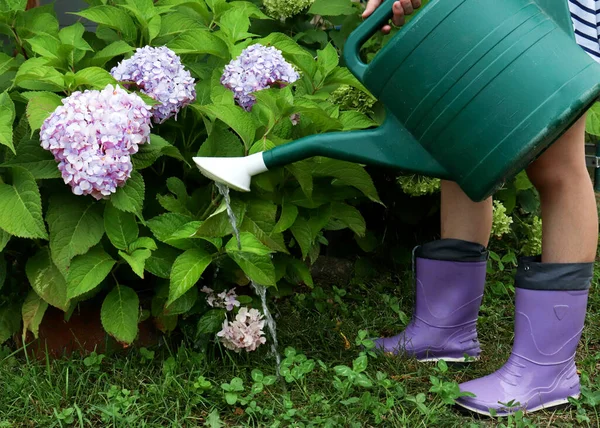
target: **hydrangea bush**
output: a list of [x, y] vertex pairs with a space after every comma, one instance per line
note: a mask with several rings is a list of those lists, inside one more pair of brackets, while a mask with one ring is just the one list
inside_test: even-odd
[[[366, 90], [339, 62], [340, 46], [324, 31], [326, 42], [314, 44], [307, 35], [273, 31], [281, 22], [264, 13], [265, 7], [258, 2], [216, 0], [160, 1], [88, 0], [89, 7], [76, 15], [98, 25], [92, 33], [79, 23], [60, 29], [51, 5], [25, 11], [25, 1], [0, 2], [0, 31], [6, 38], [0, 58], [0, 323], [0, 345], [18, 331], [36, 334], [49, 306], [65, 312], [67, 319], [77, 307], [91, 303], [101, 305], [101, 320], [106, 332], [125, 345], [135, 342], [139, 322], [149, 318], [166, 334], [182, 323], [193, 327], [195, 343], [207, 344], [217, 336], [230, 349], [252, 351], [266, 341], [260, 303], [247, 286], [251, 282], [277, 288], [280, 295], [291, 292], [296, 284], [312, 286], [310, 268], [328, 242], [324, 234], [345, 230], [359, 238], [365, 235], [366, 224], [357, 207], [360, 202], [380, 200], [372, 180], [361, 165], [315, 157], [256, 177], [251, 194], [231, 192], [231, 205], [240, 229], [241, 249], [237, 245], [221, 194], [193, 165], [193, 156], [246, 156], [311, 134], [374, 127], [382, 119], [330, 98], [340, 87], [351, 88], [368, 97]], [[316, 0], [309, 9], [310, 16], [359, 17], [361, 6], [349, 0], [342, 7]]]

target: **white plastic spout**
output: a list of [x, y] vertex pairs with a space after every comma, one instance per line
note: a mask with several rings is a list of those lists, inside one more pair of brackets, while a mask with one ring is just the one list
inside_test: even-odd
[[212, 180], [226, 185], [232, 189], [246, 192], [250, 191], [251, 178], [255, 175], [268, 171], [268, 169], [265, 165], [262, 152], [259, 152], [246, 157], [231, 157], [227, 158], [219, 157], [198, 157], [192, 158], [203, 175]]

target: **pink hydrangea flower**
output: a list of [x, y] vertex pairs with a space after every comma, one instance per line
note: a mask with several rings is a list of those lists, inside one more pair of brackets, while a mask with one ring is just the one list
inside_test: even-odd
[[153, 119], [155, 123], [160, 123], [177, 114], [180, 110], [194, 101], [196, 97], [195, 82], [189, 71], [184, 68], [179, 57], [167, 47], [154, 47], [146, 46], [138, 49], [131, 58], [124, 60], [111, 70], [112, 77], [123, 82], [134, 82], [142, 92], [161, 103], [153, 107]]
[[75, 92], [63, 100], [63, 105], [58, 107], [44, 122], [40, 130], [41, 146], [52, 153], [56, 160], [64, 182], [71, 186], [73, 193], [77, 195], [91, 195], [97, 199], [105, 198], [116, 191], [118, 187], [123, 186], [130, 176], [132, 169], [130, 155], [138, 152], [138, 145], [149, 141], [150, 129], [150, 109], [139, 96], [129, 93], [117, 86], [108, 85], [103, 91], [89, 90], [82, 92]]
[[238, 104], [249, 112], [256, 101], [252, 93], [277, 85], [282, 87], [299, 79], [299, 75], [291, 64], [283, 58], [281, 51], [273, 47], [266, 47], [260, 44], [254, 44], [243, 50], [239, 57], [233, 60], [225, 67], [221, 82], [227, 88], [234, 92], [234, 97]]
[[243, 306], [236, 316], [235, 320], [231, 323], [227, 320], [224, 321], [221, 331], [217, 335], [225, 347], [236, 352], [244, 351], [249, 352], [253, 351], [266, 342], [263, 329], [265, 323], [263, 319], [263, 315], [256, 309], [249, 309]]

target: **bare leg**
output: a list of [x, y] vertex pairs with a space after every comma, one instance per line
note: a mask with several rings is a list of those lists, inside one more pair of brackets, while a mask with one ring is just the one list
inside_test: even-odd
[[491, 231], [493, 207], [491, 198], [479, 203], [475, 203], [466, 195], [456, 183], [447, 181], [442, 181], [441, 198], [441, 235], [442, 239], [458, 239], [477, 243], [487, 247]]
[[585, 149], [584, 142], [585, 118], [582, 118], [535, 162], [527, 170], [530, 179], [540, 193], [543, 227], [542, 262], [547, 263], [580, 263], [593, 262], [596, 256], [598, 241], [598, 214], [592, 182], [585, 165]]

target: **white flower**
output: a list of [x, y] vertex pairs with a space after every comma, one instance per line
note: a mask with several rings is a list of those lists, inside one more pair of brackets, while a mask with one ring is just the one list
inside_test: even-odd
[[266, 342], [263, 329], [265, 323], [262, 315], [258, 310], [242, 307], [236, 316], [235, 320], [231, 323], [227, 320], [224, 321], [222, 329], [217, 335], [225, 347], [236, 352], [244, 351], [249, 352], [253, 351]]

